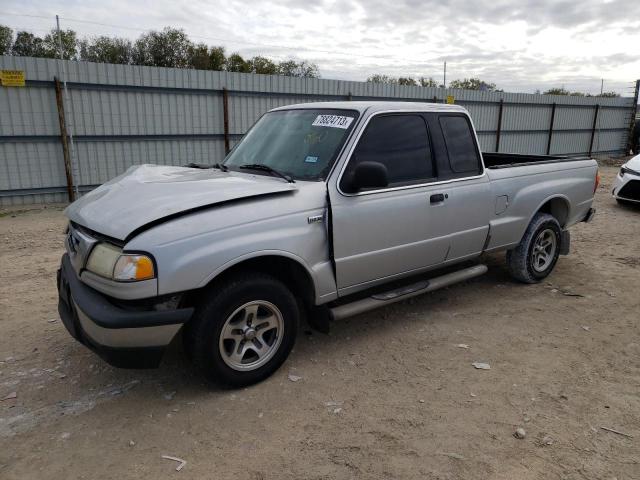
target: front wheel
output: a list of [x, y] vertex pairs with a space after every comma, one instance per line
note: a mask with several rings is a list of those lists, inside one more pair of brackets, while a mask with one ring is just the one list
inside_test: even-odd
[[558, 221], [551, 215], [543, 213], [538, 213], [534, 217], [527, 229], [520, 243], [516, 248], [507, 252], [507, 262], [511, 276], [516, 280], [526, 283], [537, 283], [548, 276], [556, 265], [559, 256], [562, 232]]
[[300, 313], [295, 298], [283, 283], [271, 276], [259, 273], [250, 273], [234, 277], [223, 284], [214, 285], [205, 295], [186, 330], [186, 346], [195, 364], [209, 380], [237, 387], [256, 383], [271, 375], [286, 360], [295, 342]]

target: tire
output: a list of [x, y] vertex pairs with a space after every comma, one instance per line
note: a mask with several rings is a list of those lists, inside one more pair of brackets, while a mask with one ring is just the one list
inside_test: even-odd
[[519, 245], [514, 249], [507, 252], [507, 263], [511, 276], [518, 281], [531, 284], [540, 282], [550, 274], [557, 262], [561, 248], [561, 227], [554, 216], [544, 213], [537, 213], [529, 225]]
[[298, 305], [294, 296], [282, 282], [268, 275], [260, 273], [245, 273], [215, 284], [203, 294], [203, 298], [187, 327], [185, 345], [194, 363], [207, 379], [215, 383], [235, 387], [251, 385], [268, 377], [278, 369], [287, 358], [295, 343], [300, 316]]

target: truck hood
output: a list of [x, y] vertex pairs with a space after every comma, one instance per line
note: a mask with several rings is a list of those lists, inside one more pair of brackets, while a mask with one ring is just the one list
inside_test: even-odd
[[179, 167], [151, 165], [142, 165], [132, 167], [122, 174], [85, 195], [67, 207], [65, 214], [70, 220], [101, 234], [120, 240], [125, 240], [130, 234], [146, 225], [155, 223], [163, 219], [225, 202], [246, 198], [272, 194], [285, 194], [296, 190], [296, 185], [274, 177], [233, 172], [225, 172], [215, 169], [198, 169]]

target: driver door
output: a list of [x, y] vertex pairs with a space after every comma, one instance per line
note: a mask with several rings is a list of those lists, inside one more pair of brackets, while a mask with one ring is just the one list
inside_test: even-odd
[[[439, 202], [439, 186], [430, 184], [436, 180], [436, 173], [426, 120], [420, 113], [375, 114], [369, 121], [339, 178], [337, 188], [330, 192], [333, 230], [333, 245], [339, 295], [351, 293], [402, 275], [444, 262], [449, 248], [449, 237], [446, 230], [446, 202]], [[386, 165], [390, 186], [380, 189], [347, 193], [349, 178], [357, 162], [374, 161]]]

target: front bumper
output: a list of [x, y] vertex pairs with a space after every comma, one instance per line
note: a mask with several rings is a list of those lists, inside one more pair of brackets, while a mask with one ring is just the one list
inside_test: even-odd
[[612, 191], [614, 198], [630, 202], [640, 202], [640, 176], [629, 173], [625, 173], [625, 175], [618, 174], [614, 182], [614, 187]]
[[59, 296], [58, 309], [62, 322], [73, 337], [96, 353], [111, 365], [122, 368], [153, 368], [159, 365], [166, 347], [183, 325], [193, 315], [193, 308], [184, 308], [172, 310], [128, 310], [115, 305], [105, 296], [81, 282], [71, 264], [69, 257], [66, 253], [62, 258], [61, 265], [57, 277]]

